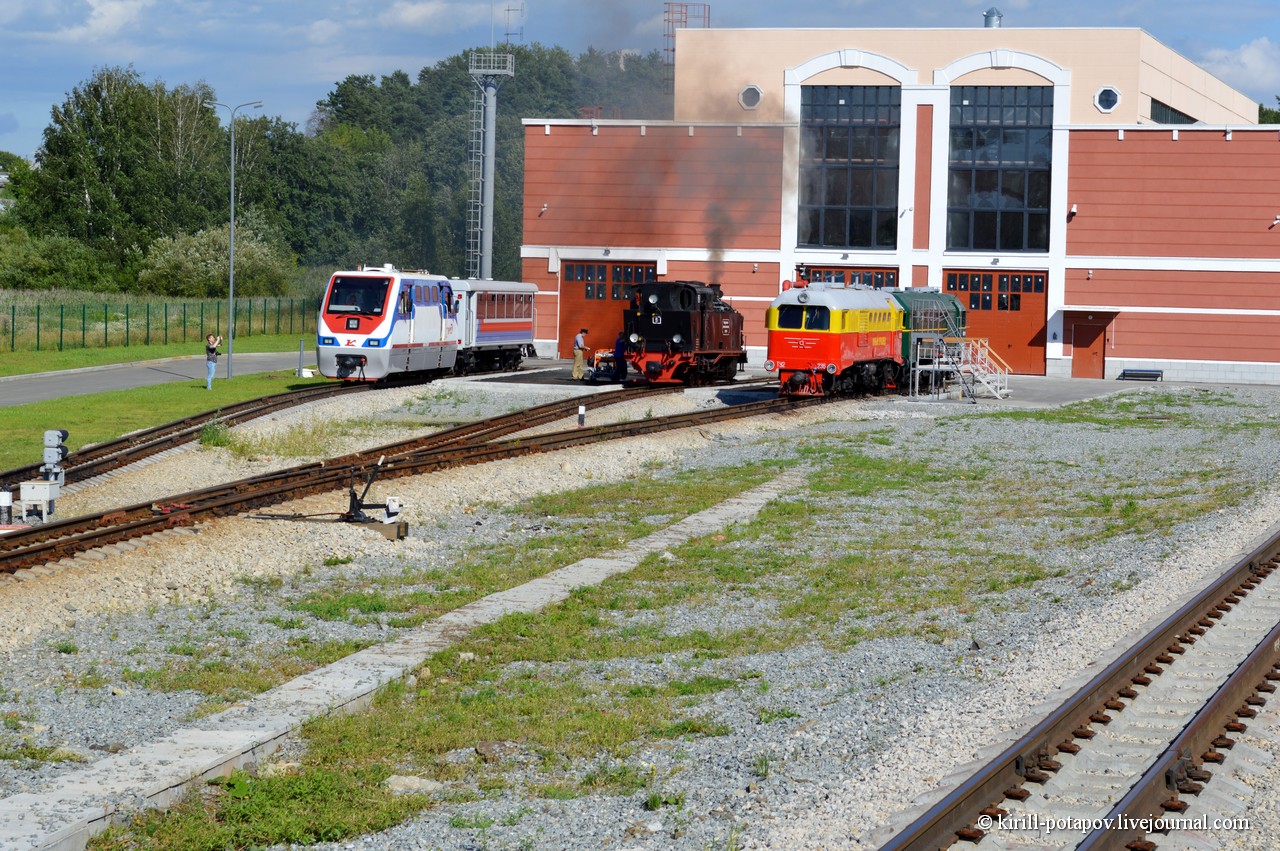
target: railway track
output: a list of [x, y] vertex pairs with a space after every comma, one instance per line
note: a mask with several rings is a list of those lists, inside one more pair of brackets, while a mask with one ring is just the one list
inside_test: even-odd
[[[663, 417], [507, 439], [503, 437], [572, 415], [581, 403], [578, 399], [563, 400], [356, 453], [96, 514], [85, 515], [23, 530], [0, 538], [0, 572], [12, 573], [175, 526], [186, 526], [214, 518], [244, 513], [310, 495], [344, 489], [375, 472], [383, 479], [428, 473], [453, 467], [555, 450], [606, 440], [795, 409], [822, 400], [771, 398], [765, 401]], [[684, 388], [663, 386], [605, 392], [592, 397], [593, 408], [678, 391]]]
[[1268, 579], [1280, 564], [1280, 533], [1254, 550], [1107, 667], [1035, 727], [882, 846], [882, 851], [968, 847], [983, 851], [1032, 844], [1039, 848], [1114, 849], [1149, 851], [1159, 848], [1165, 832], [1192, 822], [1188, 812], [1209, 821], [1226, 815], [1195, 804], [1234, 743], [1232, 736], [1244, 731], [1280, 680], [1280, 578]]
[[[198, 440], [203, 429], [212, 422], [221, 422], [231, 426], [294, 407], [335, 396], [374, 389], [376, 385], [332, 383], [276, 394], [226, 406], [135, 432], [116, 439], [84, 447], [68, 455], [63, 464], [66, 484], [78, 483], [130, 465], [175, 447]], [[0, 487], [12, 488], [21, 482], [41, 478], [40, 463], [0, 472]]]

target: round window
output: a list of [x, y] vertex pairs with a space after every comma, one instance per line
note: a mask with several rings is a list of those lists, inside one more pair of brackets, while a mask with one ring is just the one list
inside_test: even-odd
[[1100, 112], [1109, 113], [1113, 111], [1118, 105], [1120, 101], [1120, 96], [1118, 91], [1114, 87], [1104, 86], [1096, 94], [1094, 100], [1095, 106]]
[[739, 102], [743, 109], [753, 110], [758, 107], [762, 99], [762, 90], [757, 86], [753, 84], [743, 88], [738, 97]]

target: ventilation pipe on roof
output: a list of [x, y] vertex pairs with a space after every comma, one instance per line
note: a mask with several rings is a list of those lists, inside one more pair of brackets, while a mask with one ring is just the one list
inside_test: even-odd
[[1000, 28], [1003, 15], [997, 8], [993, 6], [983, 15], [985, 28]]

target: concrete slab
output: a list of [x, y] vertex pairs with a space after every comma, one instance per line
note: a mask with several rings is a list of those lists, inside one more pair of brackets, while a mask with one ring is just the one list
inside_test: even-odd
[[466, 636], [471, 629], [514, 612], [532, 612], [568, 597], [574, 588], [591, 585], [634, 568], [646, 555], [671, 548], [693, 537], [720, 530], [730, 523], [750, 520], [771, 499], [802, 482], [806, 471], [793, 471], [601, 557], [586, 559], [519, 586], [467, 604], [396, 640], [354, 654], [158, 740], [103, 759], [60, 779], [58, 789], [0, 798], [0, 849], [7, 851], [81, 851], [90, 837], [104, 829], [119, 815], [140, 809], [169, 806], [198, 781], [224, 775], [269, 756], [308, 719], [326, 714], [357, 711], [369, 703], [380, 686], [411, 673], [431, 655]]

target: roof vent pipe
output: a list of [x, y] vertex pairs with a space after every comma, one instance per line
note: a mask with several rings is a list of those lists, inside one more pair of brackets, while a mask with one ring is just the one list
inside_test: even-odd
[[997, 8], [993, 6], [983, 15], [985, 28], [1000, 28], [1003, 15]]

